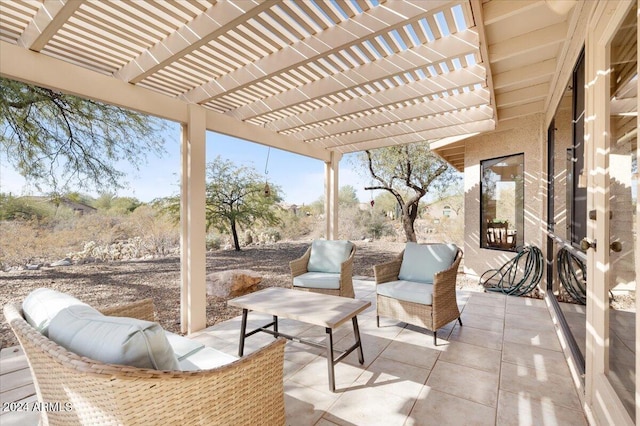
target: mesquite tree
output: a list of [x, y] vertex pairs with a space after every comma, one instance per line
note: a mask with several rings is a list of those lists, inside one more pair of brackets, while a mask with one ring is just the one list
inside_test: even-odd
[[96, 189], [100, 192], [110, 189], [122, 188], [124, 173], [119, 170], [121, 161], [127, 161], [136, 169], [145, 162], [148, 153], [160, 154], [164, 152], [164, 141], [160, 135], [166, 126], [163, 121], [136, 112], [44, 88], [26, 84], [0, 77], [0, 160], [9, 164], [39, 190], [44, 186], [54, 193], [66, 192], [70, 186], [86, 189]]
[[435, 193], [451, 185], [453, 181], [460, 179], [459, 173], [430, 151], [428, 143], [422, 143], [400, 146], [394, 146], [372, 150], [366, 150], [359, 158], [362, 164], [368, 171], [374, 183], [365, 190], [385, 190], [392, 194], [400, 207], [403, 227], [407, 241], [417, 241], [414, 224], [417, 217], [420, 200], [428, 193]]
[[219, 156], [207, 165], [206, 208], [207, 227], [213, 226], [221, 232], [230, 233], [233, 239], [235, 250], [240, 251], [238, 235], [238, 226], [248, 227], [257, 223], [273, 225], [279, 222], [276, 212], [276, 203], [281, 200], [278, 194], [279, 188], [273, 185], [269, 185], [269, 191], [265, 191], [265, 181], [254, 169], [244, 166], [237, 166], [229, 160], [224, 160]]

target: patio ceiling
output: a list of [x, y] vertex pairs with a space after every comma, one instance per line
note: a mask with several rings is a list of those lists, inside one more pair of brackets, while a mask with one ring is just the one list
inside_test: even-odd
[[[59, 67], [53, 72], [77, 75], [77, 79], [94, 81], [93, 86], [104, 87], [104, 76], [111, 79], [109, 87], [136, 86], [129, 99], [118, 99], [119, 104], [180, 121], [181, 117], [168, 112], [176, 105], [198, 104], [207, 109], [208, 129], [326, 160], [330, 151], [345, 153], [392, 145], [437, 140], [442, 147], [459, 146], [466, 135], [494, 130], [497, 116], [502, 120], [545, 110], [553, 92], [555, 75], [570, 25], [567, 15], [554, 14], [542, 0], [526, 1], [361, 0], [181, 1], [46, 1], [3, 1], [0, 6], [0, 73], [5, 76], [113, 103], [111, 89], [82, 89], [49, 81], [42, 67]], [[449, 148], [438, 152], [455, 166], [460, 167], [461, 154]], [[141, 103], [139, 97], [149, 96], [154, 102]], [[160, 113], [157, 104], [166, 105]]]

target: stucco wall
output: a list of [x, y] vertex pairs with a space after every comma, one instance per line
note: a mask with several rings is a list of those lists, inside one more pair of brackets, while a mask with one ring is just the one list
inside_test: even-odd
[[513, 252], [480, 248], [480, 164], [482, 160], [515, 154], [524, 153], [525, 171], [524, 240], [525, 244], [532, 244], [542, 248], [543, 232], [546, 228], [544, 222], [546, 215], [544, 200], [546, 193], [546, 186], [543, 173], [545, 167], [546, 137], [547, 131], [544, 127], [544, 114], [538, 114], [515, 120], [511, 120], [506, 124], [499, 125], [496, 131], [466, 140], [464, 177], [465, 185], [465, 239], [464, 264], [465, 272], [469, 274], [480, 275], [487, 270], [499, 267], [514, 256]]

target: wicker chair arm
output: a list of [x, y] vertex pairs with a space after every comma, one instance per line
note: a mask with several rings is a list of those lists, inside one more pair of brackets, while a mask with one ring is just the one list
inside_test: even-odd
[[434, 274], [434, 280], [432, 297], [432, 301], [434, 316], [434, 326], [438, 328], [447, 323], [459, 317], [460, 313], [457, 305], [456, 288], [456, 283], [458, 270], [463, 254], [462, 250], [458, 249], [456, 256], [452, 265], [447, 269]]
[[354, 298], [355, 296], [353, 285], [353, 265], [356, 248], [355, 244], [352, 244], [352, 249], [348, 258], [341, 265], [340, 282], [340, 286], [341, 290], [340, 292], [343, 297], [349, 297]]
[[376, 284], [379, 284], [391, 281], [397, 280], [401, 268], [404, 250], [397, 256], [397, 258], [391, 261], [382, 264], [374, 265], [374, 275]]
[[292, 278], [303, 274], [309, 271], [307, 269], [310, 257], [311, 251], [311, 246], [306, 251], [303, 256], [290, 262], [289, 264], [290, 266]]
[[153, 299], [149, 298], [129, 303], [114, 305], [99, 309], [101, 313], [108, 316], [127, 317], [150, 321], [154, 321], [154, 304]]

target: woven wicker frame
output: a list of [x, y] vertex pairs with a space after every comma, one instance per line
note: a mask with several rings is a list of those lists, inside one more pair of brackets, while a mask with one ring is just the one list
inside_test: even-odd
[[[210, 370], [189, 372], [173, 371], [160, 371], [117, 365], [106, 364], [71, 353], [42, 335], [24, 320], [20, 305], [16, 303], [4, 306], [5, 317], [16, 335], [27, 357], [31, 369], [39, 402], [60, 403], [61, 410], [42, 412], [41, 423], [45, 425], [118, 425], [149, 424], [209, 425], [272, 424], [283, 425], [285, 421], [283, 379], [284, 339], [279, 339], [259, 350], [230, 364]], [[153, 320], [153, 304], [150, 299], [121, 307], [105, 309], [103, 313]]]
[[[460, 312], [457, 304], [456, 293], [456, 281], [458, 268], [463, 254], [462, 250], [458, 249], [453, 264], [446, 270], [436, 273], [434, 277], [432, 305], [425, 305], [417, 303], [404, 301], [377, 294], [377, 317], [384, 316], [393, 318], [406, 323], [426, 328], [434, 332], [434, 341], [437, 330], [450, 322], [460, 318]], [[401, 265], [404, 251], [394, 260], [383, 264], [373, 266], [376, 284], [397, 280]]]
[[[340, 288], [336, 290], [328, 289], [314, 288], [292, 287], [297, 290], [298, 290], [352, 298], [355, 298], [352, 275], [353, 275], [353, 262], [356, 249], [355, 244], [352, 244], [352, 249], [347, 260], [341, 264], [340, 281]], [[311, 253], [311, 247], [309, 247], [303, 256], [290, 262], [291, 274], [293, 283], [293, 278], [308, 272], [307, 268]]]

